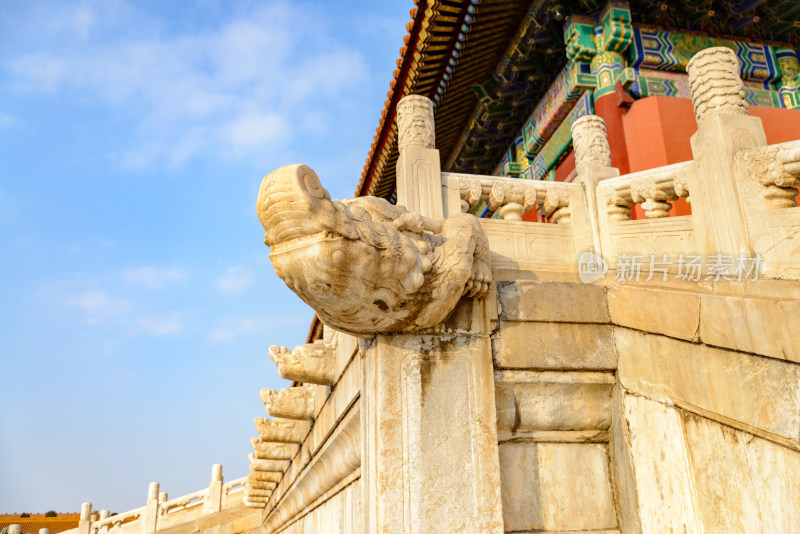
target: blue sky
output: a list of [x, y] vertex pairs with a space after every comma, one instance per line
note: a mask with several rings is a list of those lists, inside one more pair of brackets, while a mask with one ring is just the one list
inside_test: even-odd
[[274, 275], [255, 210], [257, 188], [263, 175], [285, 164], [305, 162], [314, 168], [334, 197], [352, 197], [372, 140], [413, 5], [412, 0], [371, 2], [233, 1], [161, 2], [38, 2], [0, 0], [0, 334], [0, 373], [3, 396], [0, 411], [0, 512], [78, 511], [83, 500], [118, 513], [142, 505], [151, 480], [174, 497], [208, 486], [212, 463], [222, 463], [226, 480], [245, 475], [254, 417], [265, 414], [257, 391], [286, 386], [266, 353], [270, 343], [293, 347], [304, 342], [313, 313]]

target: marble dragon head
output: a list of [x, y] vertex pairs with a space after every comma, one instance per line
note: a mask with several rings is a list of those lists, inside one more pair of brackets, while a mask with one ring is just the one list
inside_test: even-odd
[[488, 241], [476, 218], [467, 214], [460, 214], [441, 221], [432, 220], [374, 197], [363, 197], [341, 201], [332, 200], [312, 169], [301, 164], [283, 167], [266, 176], [260, 187], [257, 206], [258, 216], [265, 230], [265, 242], [271, 249], [270, 258], [276, 272], [296, 294], [314, 309], [324, 323], [346, 333], [362, 336], [383, 332], [409, 332], [430, 329], [445, 319], [463, 295], [480, 296], [487, 291], [491, 276], [488, 260]]

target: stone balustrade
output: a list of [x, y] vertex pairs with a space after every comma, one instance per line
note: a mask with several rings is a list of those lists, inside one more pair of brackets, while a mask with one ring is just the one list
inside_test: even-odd
[[[693, 160], [621, 176], [611, 167], [605, 125], [600, 117], [584, 116], [572, 125], [577, 174], [571, 184], [441, 172], [443, 209], [431, 210], [449, 216], [471, 210], [483, 202], [494, 217], [480, 219], [490, 241], [492, 264], [495, 268], [545, 268], [552, 271], [578, 271], [578, 256], [589, 250], [599, 254], [613, 270], [619, 256], [636, 255], [646, 258], [677, 258], [688, 253], [706, 257], [747, 255], [759, 258], [762, 275], [768, 278], [800, 278], [800, 260], [795, 252], [800, 246], [800, 210], [796, 210], [800, 175], [800, 140], [767, 147], [761, 120], [750, 116], [742, 93], [735, 55], [722, 47], [699, 52], [688, 68], [699, 131], [691, 138]], [[420, 174], [398, 179], [398, 198], [417, 198], [422, 207], [430, 200], [422, 193], [430, 188], [417, 184]], [[690, 215], [670, 216], [671, 203], [683, 197], [693, 207]], [[555, 225], [522, 221], [522, 215], [535, 207]], [[633, 206], [640, 205], [645, 217], [631, 221]], [[416, 192], [400, 192], [403, 187], [417, 188]]]
[[[561, 224], [570, 224], [569, 207], [569, 190], [579, 186], [574, 184], [513, 179], [491, 176], [470, 175], [457, 173], [442, 173], [442, 180], [447, 190], [448, 212], [454, 211], [456, 204], [460, 206], [460, 211], [465, 213], [472, 209], [482, 200], [486, 201], [491, 212], [496, 213], [504, 220], [521, 221], [524, 214], [537, 205], [545, 217], [552, 217], [552, 221]], [[458, 203], [455, 202], [454, 192], [458, 193]]]
[[693, 162], [683, 162], [650, 170], [633, 173], [616, 178], [605, 180], [598, 185], [598, 198], [606, 200], [600, 205], [606, 205], [605, 211], [610, 222], [629, 220], [632, 206], [636, 204], [641, 204], [647, 219], [664, 218], [669, 216], [669, 211], [672, 207], [669, 201], [673, 201], [681, 197], [689, 197], [687, 175], [695, 170]]
[[222, 477], [222, 466], [216, 463], [212, 468], [212, 477], [209, 487], [169, 500], [166, 492], [160, 492], [159, 484], [154, 482], [149, 485], [147, 501], [144, 506], [113, 515], [106, 509], [101, 510], [99, 515], [93, 514], [91, 503], [83, 503], [78, 528], [64, 531], [68, 534], [148, 534], [194, 520], [202, 516], [242, 506], [246, 477], [235, 479], [225, 483]]

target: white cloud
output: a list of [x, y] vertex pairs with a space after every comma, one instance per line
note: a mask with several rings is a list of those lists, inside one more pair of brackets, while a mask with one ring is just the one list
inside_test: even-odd
[[10, 127], [15, 126], [21, 122], [17, 118], [2, 112], [0, 112], [0, 128], [5, 127]]
[[93, 11], [88, 5], [82, 5], [77, 7], [73, 14], [73, 17], [71, 22], [74, 28], [76, 35], [83, 39], [88, 38], [89, 33], [95, 22], [95, 16]]
[[211, 330], [208, 335], [208, 340], [215, 343], [228, 341], [232, 340], [240, 335], [254, 330], [261, 326], [266, 324], [267, 321], [249, 318], [238, 318], [230, 320], [223, 320], [217, 328]]
[[187, 277], [185, 270], [177, 267], [167, 268], [159, 268], [151, 266], [141, 266], [123, 271], [122, 278], [125, 282], [129, 284], [142, 286], [151, 289], [162, 289], [168, 285], [185, 281]]
[[257, 9], [203, 31], [186, 34], [169, 33], [162, 22], [120, 0], [109, 7], [102, 2], [68, 9], [57, 6], [50, 22], [37, 22], [62, 40], [57, 47], [41, 45], [9, 60], [10, 83], [20, 91], [31, 93], [56, 92], [82, 101], [103, 102], [132, 122], [132, 140], [112, 156], [125, 167], [146, 167], [158, 164], [179, 165], [190, 159], [208, 153], [239, 158], [275, 152], [289, 144], [293, 135], [314, 134], [317, 130], [299, 132], [291, 118], [316, 112], [321, 120], [320, 129], [335, 121], [323, 97], [346, 98], [366, 79], [367, 68], [362, 53], [330, 38], [324, 28], [314, 26], [306, 14], [307, 7], [277, 0], [258, 5]]
[[130, 310], [130, 304], [127, 300], [115, 299], [105, 293], [98, 291], [91, 291], [65, 298], [63, 301], [64, 305], [78, 308], [83, 311], [88, 321], [93, 323], [102, 322], [120, 317]]
[[251, 285], [253, 280], [252, 272], [248, 269], [244, 267], [235, 266], [227, 269], [225, 273], [217, 279], [216, 284], [221, 291], [228, 293], [238, 293], [243, 291]]
[[183, 317], [180, 312], [174, 311], [165, 316], [157, 317], [141, 317], [137, 319], [136, 323], [141, 330], [147, 333], [155, 335], [169, 335], [178, 333], [184, 329], [185, 325]]
[[249, 115], [240, 117], [228, 124], [225, 133], [225, 137], [229, 145], [239, 152], [253, 150], [277, 142], [290, 136], [291, 132], [289, 125], [283, 117], [275, 113], [267, 113], [260, 115]]

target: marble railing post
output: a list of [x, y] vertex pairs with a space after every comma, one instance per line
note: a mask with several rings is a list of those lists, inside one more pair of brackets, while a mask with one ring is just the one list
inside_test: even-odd
[[223, 491], [223, 485], [222, 464], [214, 464], [212, 467], [212, 477], [209, 486], [209, 496], [205, 503], [205, 514], [213, 513], [221, 511], [222, 507]]
[[92, 520], [92, 504], [88, 502], [84, 502], [82, 505], [80, 515], [78, 529], [78, 534], [90, 534], [91, 530]]
[[403, 98], [397, 105], [397, 119], [399, 156], [396, 168], [397, 204], [404, 206], [409, 210], [433, 218], [442, 218], [444, 214], [439, 151], [435, 147], [435, 134], [433, 104], [431, 100], [426, 97], [418, 95], [410, 95]]
[[22, 534], [21, 528], [21, 524], [13, 524], [8, 526], [8, 534]]
[[48, 528], [40, 528], [39, 530], [39, 534], [50, 534], [50, 532]]
[[[620, 175], [618, 169], [611, 167], [611, 154], [604, 119], [594, 115], [589, 115], [579, 118], [572, 126], [572, 133], [576, 164], [577, 175], [574, 182], [582, 185], [585, 193], [587, 213], [576, 218], [578, 214], [573, 210], [573, 226], [575, 233], [575, 250], [579, 254], [591, 248], [596, 252], [600, 252], [602, 247], [600, 222], [601, 216], [598, 206], [597, 191], [597, 186], [600, 181]], [[585, 225], [579, 224], [585, 221]]]
[[491, 343], [489, 336], [491, 320], [486, 300], [464, 300], [448, 319], [451, 334], [420, 334], [378, 335], [368, 342], [363, 342], [362, 423], [362, 499], [364, 532], [369, 534], [451, 532], [482, 534], [503, 532]]
[[159, 507], [159, 482], [151, 482], [148, 491], [148, 496], [145, 509], [141, 519], [142, 523], [142, 534], [153, 534], [157, 529]]
[[[107, 508], [100, 511], [98, 521], [104, 521], [110, 517], [110, 512]], [[105, 524], [94, 531], [99, 532], [107, 532], [111, 525]]]
[[688, 187], [692, 200], [692, 212], [697, 245], [705, 256], [717, 253], [735, 255], [740, 253], [753, 254], [747, 227], [734, 177], [734, 155], [738, 150], [766, 146], [766, 138], [760, 119], [749, 115], [747, 102], [744, 97], [744, 86], [739, 74], [739, 62], [734, 52], [728, 48], [717, 47], [700, 51], [689, 61], [687, 68], [698, 129], [691, 139], [692, 152], [697, 165], [696, 172], [689, 176]]

